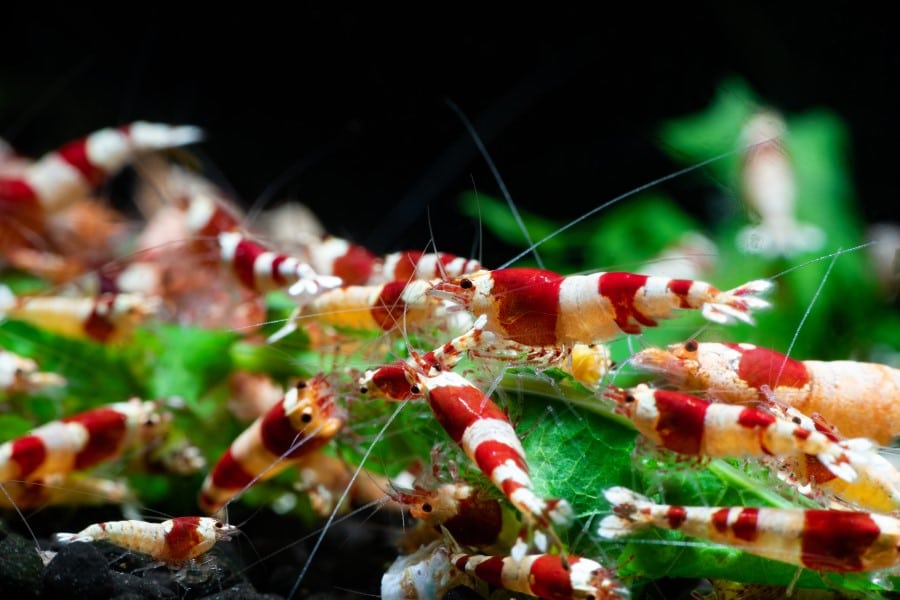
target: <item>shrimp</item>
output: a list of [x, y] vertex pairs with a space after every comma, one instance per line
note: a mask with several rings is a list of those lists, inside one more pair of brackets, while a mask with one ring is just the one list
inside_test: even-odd
[[206, 517], [186, 516], [155, 523], [135, 520], [104, 522], [91, 525], [77, 533], [58, 533], [54, 536], [57, 543], [64, 544], [76, 542], [106, 541], [121, 548], [148, 556], [154, 560], [175, 567], [184, 566], [208, 551], [219, 541], [227, 541], [239, 531], [236, 527], [213, 518]]
[[64, 385], [67, 381], [58, 374], [38, 371], [38, 365], [33, 360], [25, 358], [4, 349], [0, 348], [0, 393], [8, 393], [25, 392], [52, 386]]
[[771, 258], [781, 256], [790, 257], [801, 252], [814, 251], [821, 247], [825, 239], [824, 233], [816, 226], [796, 221], [794, 213], [796, 202], [796, 186], [793, 169], [786, 149], [782, 140], [787, 128], [781, 117], [772, 111], [760, 111], [747, 122], [741, 134], [740, 146], [746, 149], [743, 157], [741, 175], [744, 200], [759, 216], [762, 222], [756, 226], [743, 228], [738, 234], [738, 246], [747, 253], [759, 254]]
[[504, 339], [531, 346], [556, 346], [609, 341], [622, 333], [639, 334], [644, 326], [657, 326], [657, 319], [669, 318], [675, 308], [700, 309], [706, 319], [719, 323], [738, 321], [752, 323], [751, 310], [769, 307], [769, 302], [757, 297], [772, 288], [771, 282], [764, 280], [753, 281], [723, 293], [705, 282], [615, 272], [578, 276], [564, 276], [548, 271], [530, 268], [510, 268], [491, 271], [483, 271], [461, 278], [438, 282], [431, 294], [457, 303], [474, 314], [487, 314], [487, 329]]
[[334, 392], [322, 374], [306, 382], [300, 382], [286, 393], [281, 401], [260, 417], [233, 442], [205, 479], [198, 497], [199, 506], [209, 514], [215, 513], [240, 492], [257, 481], [271, 478], [291, 465], [302, 464], [306, 457], [320, 448], [334, 437], [343, 426], [346, 417], [334, 403]]
[[895, 436], [900, 435], [900, 370], [879, 364], [849, 361], [798, 361], [772, 350], [748, 344], [718, 343], [701, 343], [691, 340], [685, 343], [669, 346], [667, 350], [648, 348], [630, 359], [635, 366], [661, 376], [679, 388], [703, 390], [712, 398], [735, 404], [762, 402], [768, 404], [773, 400], [794, 408], [805, 414], [818, 414], [837, 427], [843, 435], [869, 437], [885, 445]]
[[617, 581], [612, 571], [595, 561], [571, 555], [564, 558], [558, 555], [546, 554], [527, 555], [519, 559], [509, 556], [489, 556], [456, 553], [451, 555], [450, 561], [455, 567], [496, 587], [513, 592], [519, 592], [549, 600], [582, 599], [609, 600], [630, 598], [630, 592]]
[[[661, 447], [689, 456], [722, 457], [768, 456], [789, 457], [813, 455], [833, 474], [852, 483], [859, 477], [848, 454], [849, 450], [823, 433], [801, 427], [788, 419], [780, 418], [758, 409], [713, 403], [683, 393], [654, 389], [642, 384], [630, 390], [611, 388], [605, 394], [617, 402], [616, 411], [630, 419], [639, 432]], [[871, 448], [871, 444], [864, 440], [853, 444], [856, 449]], [[859, 460], [865, 460], [861, 453]]]
[[190, 144], [202, 139], [202, 130], [191, 126], [174, 126], [143, 122], [136, 122], [123, 127], [102, 129], [46, 155], [25, 169], [21, 176], [0, 176], [0, 207], [38, 206], [42, 211], [53, 212], [68, 206], [72, 201], [84, 196], [109, 176], [142, 153]]
[[37, 296], [15, 297], [6, 285], [0, 284], [0, 316], [27, 322], [37, 327], [63, 336], [81, 339], [89, 339], [104, 343], [112, 343], [126, 340], [139, 324], [158, 311], [160, 303], [158, 298], [126, 293], [121, 294], [106, 292], [94, 297]]
[[38, 427], [25, 436], [0, 444], [0, 482], [15, 480], [35, 481], [52, 474], [67, 474], [75, 470], [87, 469], [101, 462], [117, 458], [127, 448], [140, 444], [149, 444], [160, 439], [167, 430], [171, 419], [167, 413], [160, 413], [158, 402], [144, 401], [134, 398], [129, 401], [111, 404], [73, 415]]
[[572, 518], [571, 506], [563, 499], [542, 499], [534, 491], [524, 450], [507, 416], [488, 396], [462, 376], [451, 371], [439, 371], [435, 376], [405, 365], [413, 394], [423, 393], [437, 420], [452, 439], [522, 514], [532, 523], [545, 530], [549, 530], [552, 524], [567, 526]]
[[445, 529], [456, 542], [464, 546], [478, 548], [483, 551], [492, 552], [510, 547], [516, 540], [521, 524], [515, 514], [485, 492], [463, 482], [450, 482], [428, 488], [417, 485], [411, 490], [399, 489], [391, 495], [395, 501], [408, 508], [410, 515], [419, 520], [424, 527], [408, 531], [402, 546], [415, 548], [421, 545], [422, 538], [431, 539]]
[[740, 548], [752, 554], [820, 571], [841, 572], [868, 571], [896, 566], [900, 560], [897, 549], [900, 544], [900, 519], [871, 513], [836, 510], [817, 510], [758, 508], [687, 507], [655, 504], [643, 496], [623, 487], [613, 487], [604, 491], [604, 496], [612, 505], [613, 514], [602, 519], [598, 532], [601, 537], [614, 539], [634, 533], [649, 526], [682, 531], [687, 535]]

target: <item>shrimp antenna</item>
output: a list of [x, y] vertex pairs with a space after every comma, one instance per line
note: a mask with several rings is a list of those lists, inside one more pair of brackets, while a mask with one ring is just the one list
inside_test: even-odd
[[506, 268], [531, 252], [536, 248], [553, 238], [601, 211], [623, 200], [655, 186], [683, 175], [700, 169], [710, 164], [737, 153], [742, 149], [733, 149], [690, 166], [668, 174], [632, 189], [594, 208], [559, 228], [533, 244], [502, 265], [498, 269]]
[[530, 246], [529, 250], [534, 256], [539, 268], [543, 269], [544, 265], [537, 251], [538, 244], [534, 244], [517, 208], [506, 186], [502, 177], [473, 125], [457, 104], [448, 98], [444, 98], [445, 104], [458, 115], [487, 164], [505, 199], [516, 222], [523, 234], [526, 242]]

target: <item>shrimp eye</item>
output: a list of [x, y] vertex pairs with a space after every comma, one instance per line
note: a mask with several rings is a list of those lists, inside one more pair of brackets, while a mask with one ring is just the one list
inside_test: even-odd
[[624, 399], [625, 402], [627, 403], [631, 403], [635, 402], [635, 398], [633, 395], [629, 394], [627, 394]]
[[798, 425], [801, 424], [801, 420], [800, 418], [795, 416], [791, 419], [793, 423], [798, 424]]
[[470, 289], [474, 286], [471, 280], [467, 278], [462, 278], [464, 279], [461, 279], [459, 284], [462, 289]]
[[368, 392], [368, 388], [365, 386], [361, 386], [359, 390], [359, 393], [363, 394], [367, 394]]
[[214, 525], [215, 528], [220, 529], [224, 527], [224, 523], [220, 521], [216, 521]]
[[429, 503], [423, 503], [421, 507], [422, 511], [428, 513], [432, 512], [433, 508], [432, 507]]
[[296, 388], [299, 390], [301, 390], [307, 387], [307, 383], [304, 381], [300, 381], [296, 384]]
[[687, 341], [684, 345], [684, 349], [688, 352], [696, 352], [698, 349], [698, 343], [697, 341], [692, 339], [692, 340]]
[[303, 412], [301, 416], [301, 420], [303, 423], [307, 423], [311, 422], [313, 417], [310, 411], [309, 412], [308, 410]]
[[412, 385], [410, 388], [410, 392], [413, 394], [418, 394], [422, 391], [418, 385]]

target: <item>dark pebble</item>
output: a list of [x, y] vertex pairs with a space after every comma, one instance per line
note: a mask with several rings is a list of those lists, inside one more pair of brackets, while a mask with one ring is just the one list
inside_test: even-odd
[[15, 533], [9, 533], [4, 529], [0, 527], [0, 598], [37, 598], [41, 585], [43, 566], [41, 559], [36, 550], [34, 543]]
[[125, 600], [132, 597], [141, 598], [147, 600], [165, 600], [177, 598], [179, 596], [169, 588], [162, 585], [157, 581], [149, 577], [142, 577], [135, 575], [115, 571], [111, 571], [110, 574], [114, 590], [114, 597], [117, 600]]
[[48, 565], [44, 573], [41, 597], [48, 600], [62, 598], [111, 598], [114, 594], [114, 584], [105, 557], [89, 543], [71, 543], [60, 547], [58, 554]]

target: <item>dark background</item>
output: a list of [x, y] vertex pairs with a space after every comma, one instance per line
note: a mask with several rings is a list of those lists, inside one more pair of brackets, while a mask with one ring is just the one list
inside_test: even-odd
[[[610, 11], [444, 3], [421, 8], [343, 7], [298, 3], [290, 7], [243, 3], [238, 13], [222, 5], [214, 11], [178, 5], [120, 4], [117, 13], [70, 5], [15, 7], [0, 26], [0, 134], [25, 153], [37, 154], [99, 127], [140, 119], [201, 125], [209, 138], [199, 149], [209, 174], [249, 205], [270, 190], [275, 198], [294, 197], [310, 205], [330, 230], [383, 251], [405, 246], [423, 247], [428, 239], [427, 206], [440, 248], [468, 254], [476, 237], [477, 224], [458, 215], [457, 194], [472, 187], [497, 196], [497, 186], [446, 98], [452, 99], [474, 120], [518, 205], [567, 220], [623, 192], [678, 169], [657, 148], [656, 130], [662, 120], [704, 109], [725, 77], [742, 76], [760, 96], [787, 112], [823, 107], [836, 111], [850, 126], [855, 183], [866, 221], [898, 219], [897, 184], [900, 53], [893, 19], [855, 4], [817, 4], [806, 7], [707, 2], [690, 9], [616, 6], [619, 16]], [[703, 217], [712, 183], [701, 173], [665, 185], [678, 201]], [[484, 259], [497, 264], [513, 252], [489, 239]]]

